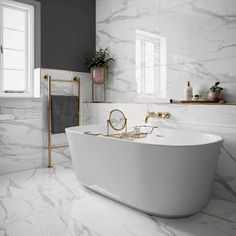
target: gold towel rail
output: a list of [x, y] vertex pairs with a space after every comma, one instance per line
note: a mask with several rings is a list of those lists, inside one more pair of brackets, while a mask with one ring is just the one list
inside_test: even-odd
[[51, 83], [54, 82], [65, 82], [72, 83], [77, 82], [78, 90], [78, 106], [77, 110], [78, 116], [78, 126], [80, 123], [79, 124], [80, 118], [80, 78], [76, 76], [71, 80], [66, 80], [53, 78], [49, 75], [45, 75], [44, 78], [44, 79], [48, 81], [48, 122], [48, 168], [52, 168], [52, 152], [51, 154], [52, 149], [68, 147], [68, 144], [62, 144], [52, 145], [52, 141], [51, 136], [52, 135], [51, 128], [52, 130], [51, 121], [51, 116], [52, 118], [51, 109], [51, 97], [52, 87]]

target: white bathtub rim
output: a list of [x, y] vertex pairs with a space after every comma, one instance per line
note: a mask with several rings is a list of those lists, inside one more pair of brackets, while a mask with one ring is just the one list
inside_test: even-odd
[[95, 127], [104, 127], [104, 125], [98, 124], [95, 125], [76, 126], [65, 128], [66, 133], [69, 132], [76, 133], [88, 136], [95, 138], [101, 138], [109, 140], [115, 140], [118, 142], [127, 142], [134, 143], [142, 145], [160, 146], [165, 147], [195, 147], [202, 146], [219, 143], [223, 143], [224, 140], [220, 135], [202, 132], [200, 131], [192, 131], [184, 129], [180, 129], [164, 128], [162, 129], [174, 130], [178, 132], [178, 131], [182, 131], [187, 133], [185, 134], [192, 134], [197, 133], [203, 135], [211, 136], [215, 138], [215, 140], [213, 141], [209, 141], [204, 143], [186, 144], [162, 144], [164, 143], [158, 144], [157, 142], [157, 144], [141, 142], [137, 142], [128, 140], [120, 139], [109, 137], [110, 138], [100, 135], [96, 136], [84, 134], [85, 133], [74, 129], [78, 129], [82, 127], [90, 127], [88, 126]]

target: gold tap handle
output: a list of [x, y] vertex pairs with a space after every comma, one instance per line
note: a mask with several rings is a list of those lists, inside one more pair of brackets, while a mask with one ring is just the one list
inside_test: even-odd
[[169, 119], [171, 115], [169, 112], [164, 112], [163, 115], [164, 120], [165, 119]]

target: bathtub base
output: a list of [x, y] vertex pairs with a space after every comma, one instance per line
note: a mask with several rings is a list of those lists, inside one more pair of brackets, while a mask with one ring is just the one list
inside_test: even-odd
[[148, 215], [162, 218], [173, 219], [178, 219], [190, 217], [194, 215], [200, 211], [198, 211], [194, 212], [194, 213], [183, 215], [166, 215], [160, 214], [153, 212], [146, 211], [142, 209], [135, 207], [116, 198], [102, 192], [91, 187], [86, 185], [87, 184], [82, 184], [83, 186], [91, 191], [96, 193], [100, 195], [116, 202], [133, 209], [142, 213], [148, 214]]

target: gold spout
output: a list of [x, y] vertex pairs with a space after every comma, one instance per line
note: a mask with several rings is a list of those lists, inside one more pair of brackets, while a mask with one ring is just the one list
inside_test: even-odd
[[160, 112], [154, 113], [156, 112], [148, 112], [147, 116], [145, 118], [145, 123], [147, 123], [149, 118], [153, 118], [156, 117], [160, 119], [169, 119], [171, 115], [169, 112]]
[[146, 124], [149, 118], [154, 118], [156, 116], [155, 112], [148, 112], [147, 116], [145, 118], [145, 122]]

